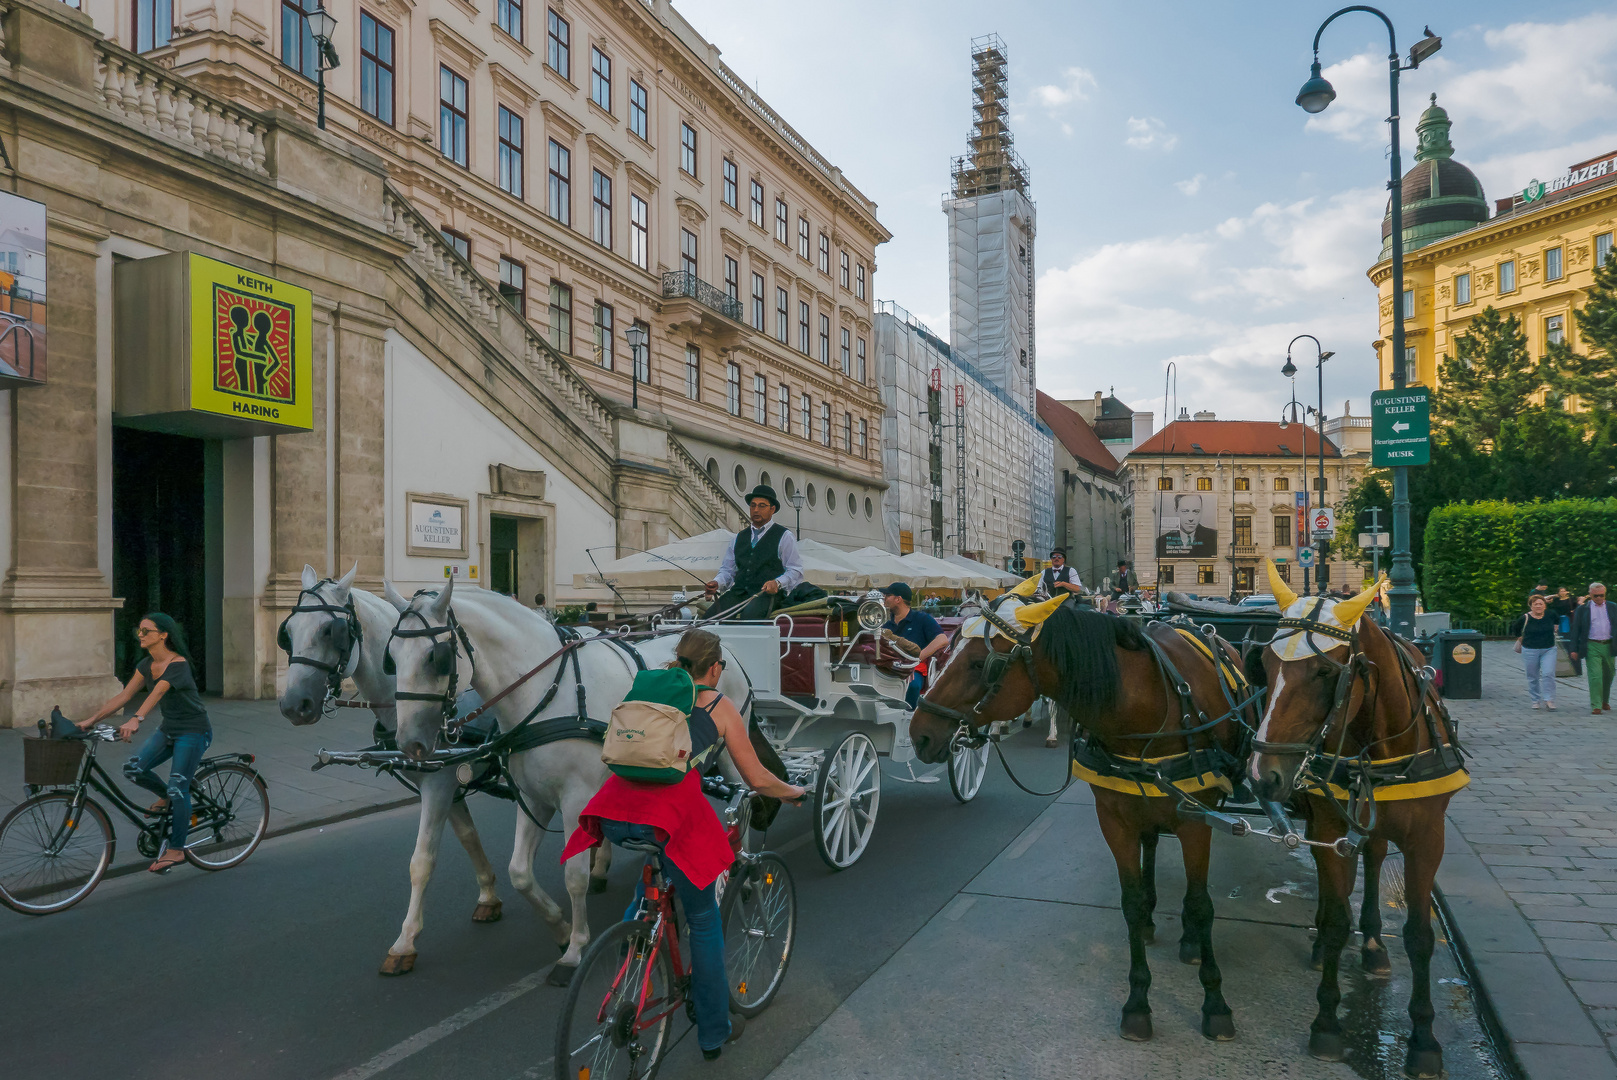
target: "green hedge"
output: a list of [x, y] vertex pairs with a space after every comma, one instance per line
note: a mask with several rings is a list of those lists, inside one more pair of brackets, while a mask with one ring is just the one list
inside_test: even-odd
[[1523, 610], [1524, 595], [1542, 578], [1580, 594], [1591, 580], [1617, 579], [1617, 499], [1566, 499], [1519, 504], [1496, 501], [1451, 504], [1434, 509], [1427, 519], [1424, 536], [1423, 591], [1427, 609], [1470, 620], [1512, 618]]

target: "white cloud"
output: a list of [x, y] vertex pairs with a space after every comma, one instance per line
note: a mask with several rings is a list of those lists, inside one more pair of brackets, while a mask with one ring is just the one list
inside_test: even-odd
[[1086, 69], [1078, 67], [1069, 67], [1063, 71], [1060, 84], [1047, 84], [1034, 87], [1030, 96], [1030, 103], [1053, 114], [1071, 105], [1088, 100], [1089, 91], [1095, 88], [1097, 83], [1094, 75]]
[[1128, 135], [1125, 141], [1126, 145], [1135, 149], [1159, 149], [1165, 151], [1172, 150], [1177, 144], [1179, 136], [1168, 132], [1163, 121], [1153, 117], [1139, 118], [1130, 116], [1127, 120]]
[[1194, 177], [1176, 182], [1175, 187], [1183, 194], [1187, 196], [1194, 196], [1198, 194], [1206, 177], [1205, 173], [1197, 173]]

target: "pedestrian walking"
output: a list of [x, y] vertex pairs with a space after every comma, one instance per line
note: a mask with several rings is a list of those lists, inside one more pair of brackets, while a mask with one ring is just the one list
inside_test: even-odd
[[1528, 610], [1512, 624], [1511, 632], [1515, 638], [1514, 650], [1523, 656], [1532, 709], [1555, 710], [1555, 621], [1548, 614], [1548, 601], [1545, 596], [1536, 594], [1529, 595]]
[[1610, 699], [1615, 670], [1612, 649], [1613, 620], [1611, 610], [1607, 603], [1607, 587], [1599, 581], [1590, 583], [1587, 602], [1578, 608], [1573, 618], [1569, 657], [1575, 661], [1582, 659], [1586, 668], [1592, 715], [1611, 710]]
[[1563, 636], [1571, 634], [1571, 619], [1577, 608], [1578, 602], [1566, 587], [1562, 586], [1556, 592], [1555, 596], [1549, 600], [1549, 613], [1556, 621], [1560, 632]]

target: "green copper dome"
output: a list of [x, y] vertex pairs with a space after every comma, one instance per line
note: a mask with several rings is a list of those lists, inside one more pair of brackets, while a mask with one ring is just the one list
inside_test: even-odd
[[[1402, 178], [1403, 245], [1406, 253], [1473, 227], [1489, 218], [1488, 205], [1481, 184], [1468, 168], [1453, 160], [1453, 147], [1449, 137], [1451, 122], [1445, 110], [1437, 105], [1434, 93], [1429, 108], [1423, 112], [1417, 125], [1416, 164]], [[1382, 226], [1383, 245], [1379, 259], [1384, 260], [1392, 256], [1390, 201]]]

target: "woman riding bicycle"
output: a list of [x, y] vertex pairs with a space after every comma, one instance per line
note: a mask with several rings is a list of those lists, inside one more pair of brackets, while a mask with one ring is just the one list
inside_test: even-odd
[[[561, 857], [562, 863], [604, 840], [618, 844], [630, 838], [664, 847], [664, 866], [683, 905], [690, 934], [692, 989], [699, 1043], [705, 1060], [719, 1057], [723, 1046], [739, 1037], [744, 1021], [729, 1016], [723, 936], [714, 883], [735, 859], [722, 824], [702, 792], [699, 770], [695, 769], [676, 784], [639, 783], [612, 774], [586, 807]], [[720, 638], [707, 630], [691, 629], [681, 637], [673, 664], [690, 672], [698, 691], [689, 722], [693, 760], [712, 747], [726, 747], [746, 783], [760, 794], [798, 805], [806, 791], [779, 779], [762, 766], [751, 743], [747, 724], [734, 705], [714, 688], [725, 666]], [[632, 917], [640, 905], [639, 889], [625, 917]]]
[[[149, 808], [153, 814], [171, 813], [170, 835], [148, 870], [160, 874], [183, 862], [192, 813], [191, 786], [199, 763], [212, 740], [211, 724], [200, 698], [184, 634], [175, 620], [162, 612], [144, 615], [135, 632], [137, 640], [148, 655], [139, 661], [134, 675], [119, 693], [77, 726], [83, 730], [122, 710], [145, 685], [153, 688], [132, 718], [118, 728], [118, 735], [130, 742], [147, 715], [161, 704], [162, 724], [123, 767], [125, 778], [162, 797]], [[166, 784], [151, 771], [168, 758], [173, 758]]]

